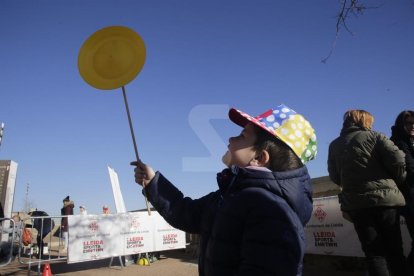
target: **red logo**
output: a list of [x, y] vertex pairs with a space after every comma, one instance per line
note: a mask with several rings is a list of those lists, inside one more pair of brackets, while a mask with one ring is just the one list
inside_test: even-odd
[[131, 229], [134, 229], [135, 230], [139, 228], [140, 224], [137, 220], [138, 219], [132, 219], [132, 220], [129, 225], [130, 230]]
[[324, 220], [327, 215], [328, 214], [324, 211], [323, 210], [322, 208], [318, 207], [317, 208], [314, 213], [314, 215], [321, 223]]
[[99, 227], [97, 222], [95, 221], [93, 221], [88, 227], [91, 232], [95, 233], [98, 229]]

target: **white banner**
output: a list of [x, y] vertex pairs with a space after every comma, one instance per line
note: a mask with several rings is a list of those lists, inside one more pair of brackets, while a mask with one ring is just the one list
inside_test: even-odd
[[120, 187], [118, 176], [114, 169], [108, 166], [108, 170], [110, 178], [112, 188], [115, 202], [117, 213], [127, 213], [123, 197], [121, 192]]
[[[127, 221], [123, 224], [127, 226], [126, 232], [122, 233], [124, 237], [125, 251], [125, 255], [129, 255], [141, 253], [146, 252], [157, 251], [154, 248], [154, 226], [161, 223], [165, 220], [156, 212], [152, 211], [150, 216], [145, 212], [131, 213], [130, 216], [124, 217]], [[161, 218], [154, 218], [156, 214]]]
[[[331, 196], [333, 197], [314, 198], [312, 218], [311, 218], [305, 229], [306, 237], [306, 254], [336, 255], [343, 256], [352, 256], [363, 257], [364, 255], [359, 240], [352, 223], [343, 218], [337, 196]], [[402, 218], [401, 223], [401, 230], [403, 238], [403, 244], [406, 256], [412, 243], [404, 220]]]
[[158, 216], [157, 220], [158, 222], [154, 231], [155, 251], [161, 251], [174, 249], [181, 248], [185, 248], [185, 243], [183, 247], [182, 241], [185, 241], [185, 232], [181, 231], [178, 231], [166, 222], [158, 213], [154, 213], [154, 217]]
[[110, 215], [74, 215], [68, 217], [69, 233], [68, 263], [87, 261], [118, 256], [182, 248], [185, 248], [186, 242], [184, 232], [170, 226], [158, 213], [153, 211], [150, 216], [145, 212], [139, 212]]

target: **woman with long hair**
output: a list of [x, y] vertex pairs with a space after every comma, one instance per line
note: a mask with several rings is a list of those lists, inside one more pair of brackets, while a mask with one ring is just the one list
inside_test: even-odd
[[405, 153], [406, 169], [407, 173], [406, 184], [402, 191], [406, 200], [407, 205], [403, 208], [401, 213], [404, 217], [412, 240], [411, 251], [408, 257], [408, 262], [411, 270], [414, 276], [414, 111], [406, 110], [400, 113], [397, 117], [394, 126], [392, 126], [392, 133], [391, 140]]

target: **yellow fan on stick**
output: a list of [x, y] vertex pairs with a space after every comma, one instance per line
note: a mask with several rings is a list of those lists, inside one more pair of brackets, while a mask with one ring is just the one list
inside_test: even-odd
[[[144, 41], [136, 32], [129, 28], [122, 26], [111, 26], [99, 30], [94, 33], [85, 41], [80, 50], [78, 57], [78, 68], [81, 76], [88, 84], [98, 89], [107, 90], [122, 88], [123, 95], [129, 124], [137, 162], [139, 159], [140, 161], [137, 147], [125, 90], [125, 85], [131, 82], [138, 74], [141, 70], [145, 62], [146, 52]], [[149, 215], [151, 214], [147, 198], [145, 197], [146, 204]]]
[[85, 41], [80, 50], [78, 58], [78, 66], [80, 74], [85, 81], [90, 85], [96, 88], [104, 90], [110, 90], [119, 88], [131, 82], [138, 74], [141, 70], [145, 62], [146, 52], [144, 41], [136, 32], [129, 28], [121, 26], [111, 26], [99, 30], [93, 34]]

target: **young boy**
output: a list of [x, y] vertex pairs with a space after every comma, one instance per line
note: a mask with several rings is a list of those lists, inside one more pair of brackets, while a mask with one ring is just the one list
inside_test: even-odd
[[283, 104], [274, 109], [270, 110], [255, 118], [236, 109], [230, 109], [229, 118], [238, 125], [244, 128], [240, 135], [229, 139], [228, 150], [223, 157], [223, 161], [229, 168], [217, 174], [218, 190], [198, 199], [187, 198], [161, 174], [140, 161], [131, 163], [135, 168], [135, 181], [144, 186], [149, 200], [166, 221], [173, 226], [186, 232], [200, 234], [199, 275], [206, 276], [250, 275], [302, 275], [302, 263], [305, 247], [304, 226], [310, 218], [312, 210], [312, 191], [310, 179], [305, 163], [316, 156], [316, 138], [313, 128], [303, 117]]

